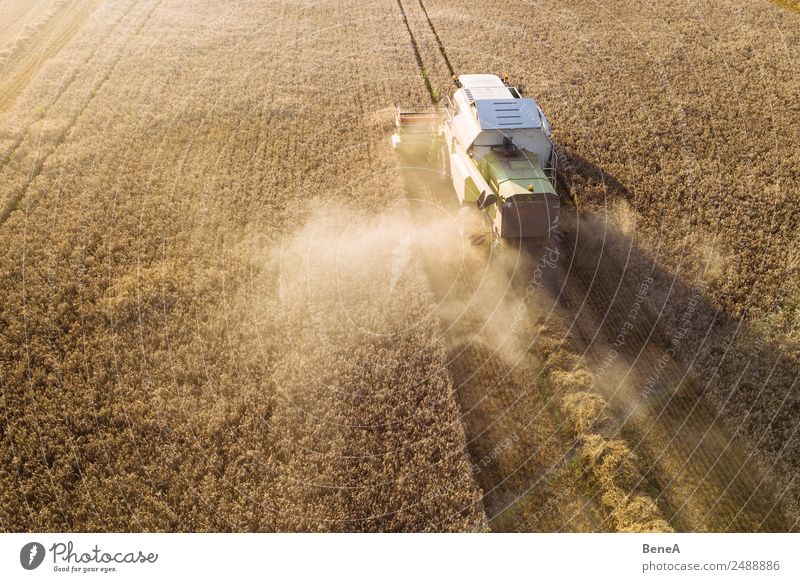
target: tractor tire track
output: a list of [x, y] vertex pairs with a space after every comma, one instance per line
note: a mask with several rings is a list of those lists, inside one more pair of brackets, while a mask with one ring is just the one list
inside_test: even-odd
[[419, 48], [419, 45], [413, 32], [401, 0], [397, 0], [397, 4], [400, 11], [403, 22], [409, 35], [416, 62], [424, 83], [432, 104], [436, 103], [438, 99], [432, 86]]
[[426, 8], [422, 0], [418, 0], [420, 6], [430, 29], [436, 41], [436, 43], [440, 53], [451, 76], [455, 76], [455, 71], [447, 54], [444, 46], [436, 30], [434, 25], [429, 16]]
[[[27, 180], [11, 197], [0, 215], [0, 226], [4, 225], [8, 219], [24, 200], [31, 185], [40, 174], [45, 164], [56, 150], [63, 144], [74, 129], [77, 123], [112, 75], [116, 69], [125, 52], [124, 45], [119, 53], [103, 75], [92, 87], [87, 98], [73, 116], [68, 124], [54, 141], [52, 146], [45, 155], [37, 158]], [[137, 37], [149, 21], [155, 11], [161, 4], [163, 0], [158, 0], [147, 13], [141, 23], [131, 35], [131, 39]]]
[[[37, 6], [37, 2], [18, 2], [9, 10], [16, 10], [16, 12], [12, 12], [12, 16], [11, 19], [6, 21], [0, 28], [0, 42], [3, 42], [2, 35], [11, 29], [21, 20], [32, 13]], [[14, 41], [13, 36], [6, 41]]]
[[[64, 5], [67, 13], [57, 12], [50, 17], [47, 22], [34, 35], [28, 42], [28, 49], [41, 49], [37, 50], [25, 50], [23, 55], [20, 59], [14, 58], [15, 66], [9, 72], [11, 79], [4, 79], [0, 85], [0, 112], [7, 110], [13, 102], [16, 97], [29, 83], [31, 79], [44, 61], [58, 54], [80, 28], [99, 3], [99, 0], [90, 0]], [[6, 66], [2, 72], [7, 73]]]
[[[106, 41], [114, 34], [119, 25], [130, 13], [141, 0], [133, 0], [123, 14], [119, 16], [111, 26], [108, 32], [95, 46], [89, 55], [73, 68], [68, 78], [60, 84], [57, 91], [48, 102], [44, 108], [44, 116], [45, 118], [52, 108], [60, 99], [72, 86], [76, 80], [80, 71], [87, 67], [100, 49], [106, 45]], [[9, 163], [16, 152], [30, 135], [29, 129], [30, 123], [25, 131], [21, 132], [7, 152], [0, 157], [0, 171]]]

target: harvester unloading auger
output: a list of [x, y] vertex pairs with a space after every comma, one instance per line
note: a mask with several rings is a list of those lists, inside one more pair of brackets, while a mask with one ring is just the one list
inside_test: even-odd
[[485, 240], [532, 238], [546, 239], [557, 234], [561, 204], [556, 189], [556, 153], [551, 140], [551, 126], [534, 99], [524, 97], [519, 89], [507, 84], [496, 75], [482, 74], [458, 75], [454, 95], [441, 106], [397, 109], [396, 130], [392, 137], [393, 146], [401, 153], [438, 164], [444, 175], [449, 175], [461, 206], [462, 233], [476, 245]]

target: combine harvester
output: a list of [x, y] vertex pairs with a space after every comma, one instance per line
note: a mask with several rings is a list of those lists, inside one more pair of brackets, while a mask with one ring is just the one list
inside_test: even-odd
[[392, 142], [396, 150], [411, 159], [436, 164], [443, 175], [450, 177], [461, 207], [459, 215], [463, 235], [468, 236], [473, 244], [480, 244], [487, 240], [496, 243], [503, 239], [546, 239], [557, 235], [561, 203], [556, 190], [556, 155], [551, 138], [551, 127], [534, 99], [523, 97], [521, 90], [509, 85], [496, 75], [469, 74], [454, 77], [458, 88], [444, 106], [398, 109]]

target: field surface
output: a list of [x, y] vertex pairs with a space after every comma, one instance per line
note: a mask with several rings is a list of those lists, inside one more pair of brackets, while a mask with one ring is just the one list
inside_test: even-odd
[[[221, 11], [218, 2], [159, 0], [0, 0], [0, 531], [800, 531], [800, 149], [800, 13], [774, 2], [609, 2], [402, 0], [296, 2], [243, 0]], [[570, 196], [560, 236], [546, 244], [507, 245], [490, 251], [464, 244], [455, 226], [455, 196], [448, 182], [417, 160], [396, 156], [389, 142], [396, 105], [427, 105], [452, 91], [452, 73], [506, 73], [540, 103], [554, 127], [564, 192]]]

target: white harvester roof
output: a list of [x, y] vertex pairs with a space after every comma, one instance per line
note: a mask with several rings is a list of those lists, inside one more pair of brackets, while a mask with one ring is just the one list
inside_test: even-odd
[[548, 135], [550, 131], [549, 125], [537, 105], [536, 100], [529, 98], [521, 98], [515, 88], [509, 87], [496, 75], [482, 74], [466, 74], [458, 77], [461, 88], [455, 92], [454, 99], [462, 115], [457, 116], [456, 129], [461, 141], [468, 147], [482, 132], [500, 131], [503, 135], [510, 135], [513, 130], [544, 130]]

